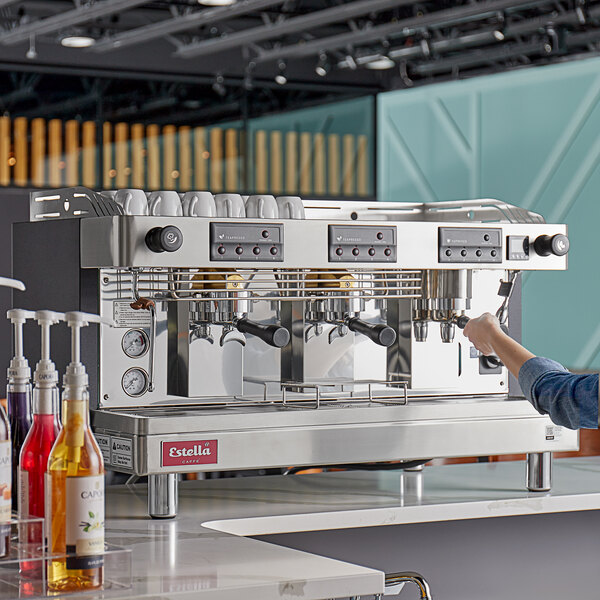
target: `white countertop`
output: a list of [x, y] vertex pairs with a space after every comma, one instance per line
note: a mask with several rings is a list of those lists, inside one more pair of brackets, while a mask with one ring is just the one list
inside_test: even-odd
[[279, 598], [331, 598], [374, 593], [382, 590], [383, 574], [377, 571], [242, 537], [300, 531], [381, 526], [412, 523], [600, 509], [600, 458], [555, 460], [553, 490], [548, 493], [530, 493], [525, 490], [525, 467], [523, 462], [491, 463], [428, 467], [421, 473], [383, 472], [345, 472], [308, 475], [259, 477], [182, 482], [179, 491], [179, 515], [176, 520], [158, 521], [147, 518], [146, 486], [109, 488], [107, 500], [107, 541], [133, 549], [133, 589], [121, 595], [105, 594], [109, 597], [189, 600], [196, 598], [238, 600], [243, 592], [244, 600]]

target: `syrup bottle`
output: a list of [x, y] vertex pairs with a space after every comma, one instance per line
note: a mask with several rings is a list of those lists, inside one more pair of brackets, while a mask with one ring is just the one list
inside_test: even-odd
[[[10, 552], [10, 533], [11, 505], [11, 490], [12, 482], [11, 437], [10, 426], [4, 406], [0, 405], [0, 487], [1, 491], [0, 496], [0, 559], [8, 556]], [[8, 278], [0, 277], [0, 286], [5, 287], [10, 287], [22, 291], [26, 290], [24, 284], [20, 281]], [[20, 349], [22, 355], [22, 336], [20, 339]]]
[[7, 390], [7, 397], [8, 417], [11, 431], [12, 453], [11, 459], [14, 466], [11, 479], [12, 499], [12, 506], [14, 510], [18, 509], [17, 487], [18, 479], [17, 467], [21, 448], [30, 429], [32, 423], [31, 406], [31, 371], [28, 362], [23, 353], [23, 326], [27, 320], [34, 317], [34, 312], [21, 309], [9, 309], [7, 313], [7, 317], [13, 325], [14, 331], [14, 354], [7, 372], [8, 379]]
[[104, 321], [99, 316], [78, 312], [66, 312], [65, 320], [72, 331], [71, 361], [64, 377], [63, 405], [65, 412], [63, 416], [63, 426], [49, 456], [46, 494], [48, 505], [48, 525], [49, 554], [61, 556], [48, 562], [48, 589], [53, 592], [67, 592], [101, 588], [103, 581], [104, 521], [104, 467], [101, 453], [89, 425], [89, 406], [88, 377], [84, 366], [80, 360], [80, 329], [92, 322], [99, 323]]
[[[24, 519], [30, 516], [45, 517], [45, 482], [49, 455], [59, 432], [57, 416], [58, 398], [58, 374], [54, 364], [50, 359], [50, 327], [64, 319], [64, 314], [44, 310], [35, 312], [35, 317], [41, 329], [41, 360], [37, 363], [34, 375], [33, 406], [33, 424], [21, 449], [19, 465], [19, 517]], [[21, 565], [21, 576], [29, 579], [42, 580], [41, 561], [23, 561]], [[41, 525], [38, 531], [36, 524], [27, 527], [28, 536], [27, 543], [34, 547], [41, 547], [43, 543]]]

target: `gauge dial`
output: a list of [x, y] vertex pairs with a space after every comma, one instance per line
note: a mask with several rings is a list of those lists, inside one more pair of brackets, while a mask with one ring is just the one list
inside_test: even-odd
[[122, 339], [122, 348], [126, 355], [131, 358], [138, 358], [146, 354], [149, 348], [149, 342], [147, 334], [143, 330], [137, 329], [131, 329], [125, 333]]
[[131, 368], [125, 372], [122, 378], [122, 387], [126, 394], [133, 397], [141, 396], [147, 391], [148, 385], [148, 375], [143, 369], [137, 368]]

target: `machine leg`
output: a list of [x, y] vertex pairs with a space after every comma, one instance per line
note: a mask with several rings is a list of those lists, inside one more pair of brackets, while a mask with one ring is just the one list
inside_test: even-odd
[[552, 484], [552, 452], [543, 452], [541, 453], [531, 453], [527, 455], [527, 488], [531, 491], [535, 492], [550, 491]]
[[168, 474], [157, 474], [149, 475], [148, 480], [148, 510], [149, 514], [152, 518], [161, 519], [173, 518], [177, 515], [178, 501], [178, 483], [177, 474], [170, 473]]

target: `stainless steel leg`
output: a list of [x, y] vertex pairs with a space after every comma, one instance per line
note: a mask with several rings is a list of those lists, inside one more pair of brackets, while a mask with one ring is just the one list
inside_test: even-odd
[[532, 453], [527, 455], [527, 488], [531, 491], [537, 492], [550, 491], [552, 484], [552, 452], [544, 452], [542, 453]]
[[173, 518], [177, 515], [178, 501], [178, 485], [177, 474], [165, 474], [149, 475], [148, 480], [148, 510], [149, 514], [152, 518], [161, 519]]

